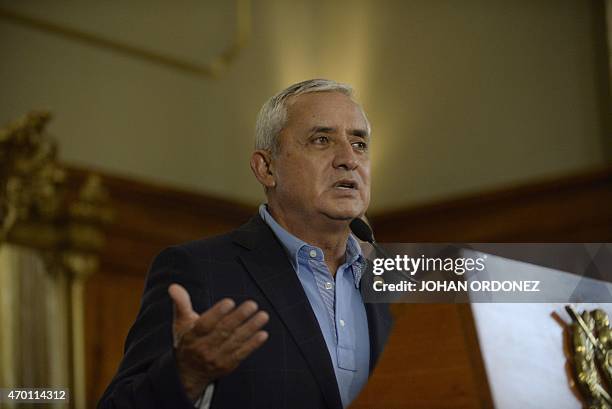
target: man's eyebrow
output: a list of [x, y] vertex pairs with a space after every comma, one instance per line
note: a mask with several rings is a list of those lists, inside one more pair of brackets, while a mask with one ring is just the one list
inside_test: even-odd
[[336, 128], [332, 127], [324, 126], [315, 126], [311, 128], [310, 133], [319, 133], [317, 132], [326, 133], [332, 133], [336, 131]]
[[[336, 132], [336, 128], [327, 126], [315, 126], [311, 128], [310, 132], [311, 134], [318, 133], [331, 133]], [[365, 129], [351, 129], [349, 132], [351, 135], [363, 138], [367, 138], [369, 136], [367, 130]]]
[[350, 131], [350, 134], [359, 137], [364, 138], [364, 139], [368, 137], [369, 136], [367, 130], [363, 129], [354, 129]]

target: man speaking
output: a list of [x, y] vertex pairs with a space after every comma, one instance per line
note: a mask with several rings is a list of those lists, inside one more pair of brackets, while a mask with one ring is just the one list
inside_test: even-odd
[[370, 126], [363, 110], [353, 99], [351, 87], [330, 80], [316, 79], [294, 84], [264, 103], [257, 120], [255, 149], [250, 164], [254, 174], [265, 190], [267, 202], [247, 224], [226, 235], [191, 242], [166, 249], [155, 258], [148, 275], [139, 314], [126, 340], [125, 353], [117, 374], [99, 402], [98, 408], [259, 408], [266, 409], [327, 408], [340, 409], [348, 406], [365, 384], [385, 343], [392, 321], [384, 304], [364, 304], [360, 290], [360, 280], [366, 264], [357, 241], [350, 233], [349, 224], [353, 219], [364, 215], [370, 201]]

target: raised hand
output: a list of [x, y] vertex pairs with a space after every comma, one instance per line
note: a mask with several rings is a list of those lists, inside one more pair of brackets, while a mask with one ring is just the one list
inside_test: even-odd
[[177, 284], [171, 284], [168, 290], [170, 296], [174, 303], [173, 334], [175, 353], [179, 375], [188, 396], [194, 401], [199, 397], [208, 384], [234, 370], [242, 360], [263, 344], [268, 339], [268, 333], [260, 329], [269, 321], [269, 315], [264, 311], [259, 311], [256, 302], [248, 300], [236, 307], [234, 301], [228, 298], [222, 300], [200, 315], [193, 310], [189, 294], [183, 287]]

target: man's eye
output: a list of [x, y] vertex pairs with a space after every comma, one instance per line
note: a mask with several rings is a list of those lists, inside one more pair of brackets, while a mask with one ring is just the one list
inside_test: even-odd
[[352, 145], [357, 149], [361, 151], [366, 151], [368, 148], [368, 144], [365, 142], [354, 142]]
[[314, 138], [313, 142], [317, 144], [325, 144], [329, 142], [329, 138], [326, 136], [319, 136], [315, 138]]

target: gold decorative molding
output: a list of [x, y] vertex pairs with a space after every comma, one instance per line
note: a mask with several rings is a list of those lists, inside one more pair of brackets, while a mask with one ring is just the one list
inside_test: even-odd
[[235, 29], [232, 42], [219, 54], [208, 63], [201, 63], [161, 53], [153, 50], [122, 42], [43, 19], [32, 17], [0, 6], [0, 19], [16, 24], [43, 32], [51, 34], [94, 47], [113, 51], [134, 58], [199, 77], [214, 78], [218, 77], [225, 72], [248, 42], [251, 35], [251, 0], [236, 0], [236, 14]]
[[[71, 390], [71, 407], [79, 408], [85, 405], [84, 320], [84, 284], [87, 277], [97, 269], [99, 256], [105, 242], [104, 229], [113, 219], [109, 196], [99, 176], [90, 175], [76, 192], [67, 186], [67, 171], [57, 163], [57, 143], [44, 130], [51, 118], [49, 112], [32, 112], [0, 131], [0, 265], [5, 265], [0, 271], [1, 292], [3, 301], [0, 305], [0, 325], [10, 325], [18, 330], [2, 332], [0, 338], [0, 359], [4, 360], [0, 381], [3, 386], [33, 386], [31, 382], [44, 383], [48, 386], [69, 385]], [[21, 370], [23, 358], [39, 357], [27, 363], [34, 368], [25, 375]], [[39, 345], [48, 345], [47, 351]]]
[[90, 174], [76, 197], [70, 197], [66, 188], [66, 171], [57, 163], [57, 144], [44, 130], [51, 117], [48, 112], [32, 112], [23, 118], [0, 130], [0, 244], [5, 241], [55, 253], [98, 253], [104, 244], [103, 227], [112, 221], [113, 215], [110, 208], [108, 194], [103, 187], [99, 176]]
[[56, 143], [42, 131], [50, 119], [50, 114], [46, 112], [32, 112], [25, 117], [0, 130], [0, 243], [4, 240], [9, 232], [14, 228], [17, 222], [32, 220], [49, 221], [55, 218], [60, 207], [59, 198], [57, 187], [65, 180], [65, 175], [56, 162]]

